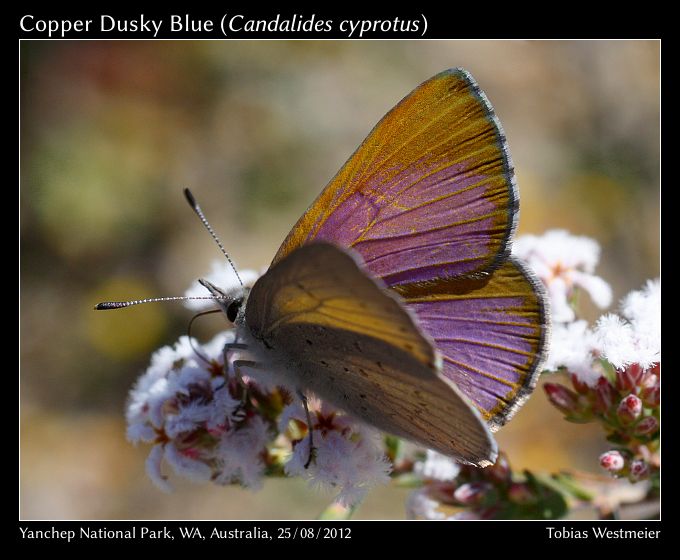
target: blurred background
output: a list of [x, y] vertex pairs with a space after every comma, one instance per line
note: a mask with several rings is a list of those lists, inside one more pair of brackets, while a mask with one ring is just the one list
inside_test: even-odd
[[[494, 105], [507, 134], [521, 192], [520, 235], [558, 227], [596, 238], [603, 247], [599, 273], [614, 287], [615, 301], [659, 273], [659, 43], [655, 41], [293, 41], [21, 42], [21, 474], [20, 513], [23, 519], [314, 518], [329, 501], [297, 480], [270, 480], [260, 492], [193, 484], [174, 478], [177, 489], [171, 496], [157, 491], [143, 473], [148, 448], [127, 444], [123, 414], [127, 392], [156, 349], [184, 335], [191, 312], [180, 305], [160, 304], [102, 314], [91, 310], [96, 301], [180, 294], [221, 255], [182, 197], [181, 188], [189, 185], [240, 268], [264, 268], [295, 221], [384, 113], [422, 81], [447, 67], [462, 66], [471, 71]], [[598, 427], [567, 424], [539, 390], [497, 438], [515, 467], [543, 471], [568, 467], [597, 473], [597, 455], [608, 448]], [[385, 487], [372, 492], [356, 518], [403, 518], [406, 491]], [[206, 339], [223, 327], [222, 318], [206, 318], [196, 330]], [[593, 320], [600, 312], [587, 307], [585, 314]]]

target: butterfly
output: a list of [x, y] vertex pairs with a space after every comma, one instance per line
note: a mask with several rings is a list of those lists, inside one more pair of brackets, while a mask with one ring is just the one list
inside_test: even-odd
[[518, 215], [518, 193], [505, 136], [489, 101], [468, 71], [458, 68], [441, 72], [417, 87], [385, 115], [294, 226], [276, 254], [269, 269], [251, 287], [226, 292], [204, 281], [237, 331], [237, 342], [230, 347], [246, 351], [252, 359], [234, 361], [236, 367], [267, 368], [301, 391], [313, 393], [372, 426], [470, 464], [484, 466], [494, 463], [498, 449], [492, 433], [508, 421], [533, 391], [545, 352], [548, 315], [546, 299], [538, 279], [509, 253]]

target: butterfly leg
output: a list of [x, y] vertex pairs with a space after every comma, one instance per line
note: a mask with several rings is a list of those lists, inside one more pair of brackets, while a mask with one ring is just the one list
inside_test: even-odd
[[313, 425], [311, 420], [311, 416], [308, 405], [308, 400], [306, 396], [302, 391], [298, 389], [297, 393], [302, 402], [305, 411], [309, 437], [310, 446], [309, 447], [309, 455], [307, 461], [304, 466], [305, 469], [308, 469], [312, 461], [316, 456], [316, 449], [313, 442]]
[[228, 376], [229, 360], [228, 361], [229, 353], [233, 350], [247, 350], [248, 346], [243, 343], [234, 342], [232, 343], [226, 343], [223, 348], [223, 356], [224, 364], [225, 376]]
[[[243, 343], [234, 342], [232, 343], [226, 343], [223, 348], [223, 366], [225, 378], [228, 380], [229, 376], [229, 353], [233, 350], [247, 350], [248, 346]], [[236, 367], [234, 367], [235, 378], [243, 390], [243, 400], [245, 400], [247, 393], [247, 386], [243, 381], [242, 377]]]
[[242, 405], [245, 404], [248, 397], [248, 387], [244, 380], [241, 372], [241, 368], [264, 369], [262, 365], [254, 361], [245, 359], [237, 359], [232, 363], [235, 377], [242, 390]]
[[247, 368], [263, 370], [265, 369], [263, 365], [259, 363], [252, 360], [240, 359], [236, 359], [233, 363], [235, 373], [237, 374], [239, 379], [243, 382], [241, 375], [240, 368]]
[[234, 371], [236, 378], [239, 382], [242, 388], [242, 392], [241, 403], [238, 410], [235, 414], [238, 417], [244, 416], [244, 409], [248, 396], [248, 386], [243, 380], [241, 373], [241, 368], [264, 369], [262, 365], [255, 361], [242, 359], [238, 359], [233, 362]]

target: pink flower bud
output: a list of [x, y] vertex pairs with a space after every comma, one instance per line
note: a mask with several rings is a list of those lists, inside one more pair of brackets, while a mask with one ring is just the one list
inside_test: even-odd
[[634, 431], [636, 435], [648, 435], [653, 433], [658, 430], [659, 424], [658, 420], [652, 416], [648, 416], [640, 421], [637, 425]]
[[619, 451], [612, 450], [602, 454], [599, 459], [601, 467], [608, 471], [612, 473], [616, 473], [620, 471], [624, 468], [625, 464], [625, 460], [623, 456]]
[[650, 471], [649, 464], [643, 460], [639, 459], [631, 462], [630, 469], [629, 479], [634, 482], [639, 481], [645, 479], [649, 477]]
[[464, 505], [477, 505], [481, 504], [491, 488], [490, 484], [483, 482], [477, 482], [473, 483], [467, 483], [462, 485], [455, 490], [453, 496], [456, 501]]
[[616, 371], [616, 386], [621, 391], [633, 392], [636, 388], [641, 380], [644, 372], [643, 368], [638, 364], [632, 364], [627, 367]]
[[616, 397], [616, 393], [614, 388], [605, 377], [599, 377], [596, 388], [596, 398], [594, 407], [596, 411], [602, 414], [609, 412], [613, 405]]
[[551, 403], [565, 414], [570, 414], [575, 412], [579, 409], [578, 402], [578, 396], [574, 392], [559, 384], [551, 383], [544, 383], [544, 389]]
[[509, 480], [511, 476], [511, 469], [506, 455], [501, 451], [495, 464], [484, 469], [483, 473], [489, 477], [492, 480], [496, 482], [504, 482]]
[[517, 504], [527, 504], [535, 501], [536, 497], [526, 483], [512, 483], [508, 490], [508, 496], [509, 500]]
[[630, 394], [621, 401], [617, 410], [617, 414], [620, 421], [624, 424], [631, 424], [640, 417], [642, 410], [642, 402], [636, 395]]
[[652, 407], [657, 407], [660, 403], [660, 381], [658, 376], [652, 373], [648, 373], [642, 381], [642, 388], [640, 392], [640, 397], [645, 405]]

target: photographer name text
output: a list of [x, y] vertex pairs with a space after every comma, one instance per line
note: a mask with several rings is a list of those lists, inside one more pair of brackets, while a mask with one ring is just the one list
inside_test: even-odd
[[549, 539], [569, 539], [567, 540], [589, 539], [593, 538], [598, 540], [621, 539], [656, 539], [660, 538], [661, 530], [645, 528], [639, 529], [634, 529], [616, 528], [612, 529], [594, 526], [589, 528], [546, 527]]

